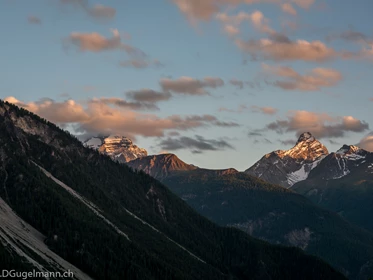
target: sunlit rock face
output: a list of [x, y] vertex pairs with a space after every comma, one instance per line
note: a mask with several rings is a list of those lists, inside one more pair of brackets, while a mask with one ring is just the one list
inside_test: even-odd
[[84, 144], [86, 146], [97, 150], [101, 153], [105, 154], [109, 156], [114, 160], [124, 163], [128, 162], [135, 159], [147, 156], [147, 151], [144, 149], [137, 146], [133, 144], [132, 140], [126, 137], [117, 135], [112, 135], [108, 137], [93, 137], [85, 141]]
[[307, 178], [311, 170], [315, 168], [329, 153], [326, 147], [320, 142], [309, 132], [306, 132], [301, 134], [295, 146], [288, 150], [278, 150], [267, 154], [263, 157], [251, 167], [245, 171], [245, 173], [258, 177], [268, 182], [281, 185], [288, 188], [297, 182], [304, 180]]

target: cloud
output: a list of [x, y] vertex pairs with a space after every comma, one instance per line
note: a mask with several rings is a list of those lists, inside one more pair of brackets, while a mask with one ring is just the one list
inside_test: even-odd
[[73, 100], [68, 100], [64, 102], [58, 102], [47, 98], [34, 102], [25, 103], [13, 97], [7, 97], [5, 100], [33, 112], [50, 121], [58, 124], [61, 126], [72, 125], [76, 133], [87, 135], [109, 134], [114, 133], [126, 135], [133, 138], [139, 135], [146, 137], [163, 137], [168, 131], [174, 133], [204, 127], [221, 126], [221, 121], [214, 116], [210, 115], [188, 115], [186, 116], [174, 115], [162, 118], [153, 114], [146, 114], [132, 110], [137, 109], [133, 104], [124, 101], [118, 98], [113, 98], [91, 99], [80, 104]]
[[203, 151], [214, 151], [227, 149], [234, 149], [233, 146], [226, 141], [222, 139], [216, 140], [218, 139], [206, 139], [202, 136], [196, 135], [195, 138], [187, 137], [185, 136], [177, 138], [171, 138], [163, 139], [159, 144], [162, 149], [167, 150], [173, 151], [183, 149], [193, 149], [194, 153], [196, 153], [195, 151], [199, 151], [197, 153], [201, 153]]
[[344, 59], [368, 60], [373, 60], [373, 37], [357, 31], [352, 30], [348, 30], [340, 33], [334, 34], [327, 36], [326, 40], [330, 41], [335, 40], [343, 40], [348, 42], [352, 42], [360, 46], [361, 48], [360, 50], [355, 52], [349, 51], [342, 51], [339, 55]]
[[256, 139], [252, 142], [255, 144], [261, 143], [264, 144], [272, 144], [272, 140], [271, 142], [268, 138], [264, 138], [260, 139]]
[[143, 58], [147, 56], [144, 52], [128, 44], [122, 42], [122, 39], [118, 30], [116, 29], [111, 29], [112, 36], [111, 38], [107, 38], [95, 32], [91, 33], [83, 33], [75, 32], [71, 33], [66, 42], [77, 46], [80, 51], [85, 52], [89, 51], [90, 52], [98, 52], [116, 50], [121, 50], [127, 52], [129, 55]]
[[303, 61], [324, 62], [336, 58], [338, 54], [334, 49], [328, 47], [320, 41], [314, 41], [310, 42], [303, 40], [292, 41], [287, 37], [278, 33], [272, 33], [269, 39], [250, 40], [246, 41], [239, 39], [236, 40], [236, 45], [243, 51], [253, 56], [275, 61], [294, 61], [299, 60]]
[[330, 144], [335, 145], [340, 145], [340, 143], [336, 141], [330, 139], [329, 142]]
[[249, 131], [248, 134], [249, 137], [262, 136], [263, 136], [263, 134], [259, 132], [255, 131]]
[[297, 15], [297, 11], [294, 8], [290, 3], [283, 3], [281, 6], [282, 10], [286, 13], [293, 15]]
[[309, 9], [315, 2], [315, 0], [292, 0], [293, 4], [294, 3], [301, 8], [305, 9]]
[[171, 136], [180, 136], [180, 132], [175, 131], [171, 131], [166, 135]]
[[269, 27], [269, 21], [268, 19], [264, 17], [263, 13], [259, 11], [255, 11], [250, 15], [250, 19], [251, 21], [254, 25], [256, 29], [257, 29], [261, 32], [270, 34], [275, 32]]
[[98, 19], [111, 19], [115, 17], [116, 13], [116, 9], [110, 7], [97, 4], [93, 7], [88, 9], [88, 13], [92, 16]]
[[370, 152], [373, 152], [373, 134], [372, 132], [366, 136], [362, 139], [360, 141], [357, 145], [359, 147]]
[[366, 43], [372, 40], [372, 38], [369, 38], [366, 34], [356, 31], [352, 30], [348, 30], [340, 33], [327, 36], [327, 40], [335, 40], [339, 39], [347, 41], [355, 42]]
[[60, 3], [64, 5], [70, 5], [78, 9], [80, 9], [84, 11], [90, 16], [93, 18], [100, 20], [109, 20], [114, 18], [116, 14], [116, 9], [115, 9], [111, 7], [98, 4], [92, 7], [90, 7], [88, 1], [86, 0], [59, 0]]
[[294, 131], [298, 135], [307, 130], [319, 138], [334, 138], [343, 137], [346, 132], [363, 132], [369, 129], [369, 125], [365, 122], [357, 119], [351, 116], [337, 117], [333, 117], [324, 113], [318, 113], [306, 111], [290, 111], [286, 120], [278, 120], [267, 125], [265, 129], [273, 130], [280, 134]]
[[215, 18], [220, 21], [223, 25], [223, 30], [227, 33], [232, 36], [238, 35], [240, 32], [240, 25], [245, 21], [251, 22], [254, 26], [257, 29], [261, 32], [266, 33], [271, 33], [275, 32], [269, 27], [269, 21], [261, 12], [257, 10], [250, 14], [241, 11], [235, 15], [229, 15], [226, 13], [218, 13]]
[[108, 105], [112, 105], [123, 108], [127, 108], [133, 110], [159, 110], [159, 109], [155, 104], [146, 102], [129, 102], [123, 99], [119, 98], [111, 97], [113, 98], [93, 98], [90, 102], [98, 103], [102, 103]]
[[142, 89], [140, 90], [134, 91], [130, 91], [126, 93], [126, 96], [130, 99], [140, 102], [156, 103], [160, 101], [164, 101], [168, 100], [173, 96], [168, 92], [159, 92], [149, 89]]
[[292, 139], [288, 139], [284, 140], [279, 140], [279, 141], [282, 145], [291, 146], [289, 145], [294, 146], [296, 143], [296, 141]]
[[28, 22], [31, 24], [40, 24], [42, 23], [40, 18], [35, 16], [29, 16], [28, 18]]
[[238, 123], [234, 122], [227, 122], [221, 121], [217, 121], [213, 124], [220, 127], [239, 127], [240, 125]]
[[143, 69], [148, 68], [153, 66], [156, 67], [161, 67], [164, 65], [155, 59], [156, 60], [150, 60], [146, 58], [142, 57], [140, 58], [133, 59], [122, 61], [118, 64], [123, 67], [130, 68]]
[[[227, 7], [234, 8], [241, 4], [252, 5], [250, 4], [269, 3], [280, 5], [284, 2], [280, 0], [172, 0], [173, 3], [176, 4], [180, 11], [193, 23], [200, 21], [207, 21], [211, 19], [213, 15], [217, 14], [223, 8]], [[290, 0], [286, 2], [291, 2], [295, 4], [299, 7], [304, 9], [308, 9], [314, 2], [314, 0]]]
[[3, 100], [8, 102], [24, 108], [39, 115], [48, 120], [55, 123], [66, 123], [83, 122], [87, 120], [89, 116], [81, 105], [77, 103], [73, 100], [69, 100], [62, 102], [56, 102], [50, 99], [42, 99], [36, 102], [24, 103], [13, 97], [8, 97]]
[[248, 110], [248, 107], [245, 105], [239, 105], [237, 109], [229, 109], [225, 107], [220, 107], [218, 111], [221, 112], [227, 112], [236, 113], [240, 113], [244, 112]]
[[190, 77], [181, 77], [175, 80], [166, 78], [159, 81], [163, 91], [169, 91], [175, 93], [193, 95], [207, 95], [210, 93], [205, 88], [211, 88], [216, 89], [216, 88], [224, 86], [224, 82], [222, 79], [213, 77], [207, 77], [202, 80], [195, 79]]
[[236, 127], [241, 126], [237, 123], [233, 122], [225, 122], [218, 120], [216, 116], [210, 115], [204, 115], [200, 116], [194, 115], [196, 116], [190, 116], [183, 119], [178, 116], [172, 116], [171, 118], [175, 123], [179, 123], [181, 127], [182, 125], [183, 127], [183, 122], [186, 122], [190, 124], [195, 124], [203, 122], [207, 122], [215, 126], [224, 127]]
[[244, 87], [244, 82], [242, 80], [232, 79], [229, 81], [230, 84], [238, 88], [239, 89], [243, 89]]
[[265, 107], [251, 106], [251, 108], [252, 112], [259, 113], [267, 114], [268, 115], [272, 115], [276, 114], [278, 110], [276, 108], [270, 107]]
[[308, 74], [302, 75], [298, 73], [290, 67], [278, 66], [271, 66], [266, 64], [262, 64], [262, 68], [263, 68], [265, 72], [272, 74], [276, 76], [288, 78], [284, 80], [278, 80], [270, 84], [283, 89], [286, 90], [316, 91], [324, 87], [331, 87], [337, 85], [343, 78], [342, 74], [338, 71], [332, 69], [324, 68], [316, 68], [311, 70]]

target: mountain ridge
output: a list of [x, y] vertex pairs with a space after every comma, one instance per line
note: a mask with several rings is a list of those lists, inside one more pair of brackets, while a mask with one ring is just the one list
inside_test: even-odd
[[278, 184], [285, 187], [290, 187], [297, 182], [305, 179], [313, 168], [317, 166], [323, 158], [329, 154], [328, 149], [309, 132], [305, 132], [300, 135], [294, 147], [288, 150], [277, 150], [265, 155], [251, 167], [245, 170], [244, 172], [251, 175], [262, 179], [271, 183]]
[[[336, 214], [320, 208], [313, 204], [304, 197], [289, 189], [276, 185], [270, 184], [260, 179], [233, 169], [215, 170], [198, 168], [191, 170], [177, 170], [160, 175], [155, 172], [149, 174], [155, 176], [171, 190], [201, 214], [211, 220], [223, 226], [237, 227], [253, 236], [272, 243], [290, 246], [296, 246], [309, 253], [320, 257], [329, 262], [352, 279], [360, 279], [366, 270], [373, 269], [366, 263], [373, 258], [373, 235], [356, 226], [350, 224]], [[144, 158], [135, 160], [136, 164], [126, 163], [131, 167], [149, 173]], [[164, 155], [150, 156], [155, 162], [157, 157], [164, 157]], [[366, 255], [358, 255], [365, 250], [371, 251]], [[331, 248], [340, 248], [337, 253]]]
[[[149, 176], [136, 172], [125, 166], [94, 150], [85, 148], [79, 140], [54, 125], [27, 111], [0, 100], [0, 181], [4, 183], [0, 191], [0, 197], [26, 222], [45, 235], [44, 242], [51, 250], [90, 276], [99, 279], [261, 279], [265, 278], [286, 279], [345, 279], [342, 275], [323, 262], [304, 254], [298, 249], [273, 246], [255, 239], [235, 229], [218, 227], [196, 213], [180, 199], [175, 196], [163, 185]], [[12, 261], [1, 262], [1, 268], [17, 267], [38, 268], [24, 259], [12, 244], [0, 239], [0, 260], [9, 260], [12, 254]], [[23, 246], [22, 253], [33, 259], [49, 271], [59, 271], [59, 267], [44, 262]], [[115, 227], [127, 235], [129, 239], [117, 232]], [[17, 243], [17, 236], [12, 233], [11, 238]], [[184, 248], [200, 259], [192, 257]], [[1, 232], [4, 225], [0, 224]]]

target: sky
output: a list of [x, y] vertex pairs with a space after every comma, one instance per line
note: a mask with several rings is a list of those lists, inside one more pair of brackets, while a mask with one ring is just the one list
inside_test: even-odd
[[250, 167], [265, 154], [275, 150], [292, 148], [302, 132], [309, 131], [333, 153], [344, 144], [353, 144], [373, 152], [373, 16], [373, 1], [369, 0], [109, 0], [32, 0], [2, 0], [0, 6], [0, 34], [2, 38], [0, 52], [0, 98], [36, 113], [84, 139], [96, 135], [120, 134], [131, 138], [139, 146], [148, 150], [148, 154], [174, 153], [185, 162], [212, 169], [235, 168], [242, 171]]

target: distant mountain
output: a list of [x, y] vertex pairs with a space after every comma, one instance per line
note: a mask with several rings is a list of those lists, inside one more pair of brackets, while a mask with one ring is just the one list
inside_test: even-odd
[[54, 125], [27, 111], [0, 100], [0, 269], [10, 269], [46, 271], [64, 271], [70, 268], [78, 279], [249, 279], [345, 279], [342, 275], [321, 260], [305, 255], [300, 249], [275, 246], [255, 239], [236, 229], [219, 227], [196, 213], [158, 181], [141, 172], [134, 172], [129, 168], [92, 149], [85, 148], [79, 140]]
[[159, 155], [147, 156], [128, 162], [127, 165], [135, 169], [144, 171], [144, 172], [157, 179], [161, 179], [176, 171], [185, 171], [194, 170], [199, 168], [193, 165], [187, 164], [179, 159], [176, 155], [172, 154], [161, 154]]
[[322, 160], [318, 166], [311, 171], [307, 179], [294, 185], [293, 190], [304, 195], [320, 206], [330, 209], [338, 213], [349, 221], [367, 229], [373, 231], [373, 221], [372, 217], [373, 211], [373, 153], [366, 151], [355, 146], [345, 145], [335, 153], [329, 154], [326, 158]]
[[137, 146], [133, 144], [132, 140], [126, 137], [117, 135], [110, 135], [112, 136], [104, 137], [99, 136], [97, 137], [93, 137], [85, 141], [84, 144], [87, 147], [92, 148], [97, 150], [101, 153], [110, 156], [113, 160], [124, 163], [142, 157], [147, 156], [147, 151], [144, 149]]
[[259, 178], [271, 183], [277, 184], [287, 188], [292, 186], [295, 183], [306, 179], [311, 170], [317, 166], [324, 157], [328, 155], [328, 151], [326, 147], [317, 140], [315, 138], [311, 133], [307, 132], [301, 134], [296, 144], [292, 149], [286, 150], [278, 150], [267, 154], [251, 167], [244, 172], [248, 174]]
[[[239, 172], [235, 169], [213, 170], [197, 168], [188, 171], [188, 165], [173, 155], [159, 155], [140, 159], [126, 163], [129, 165], [157, 177], [168, 187], [202, 215], [221, 225], [236, 227], [256, 237], [272, 243], [298, 247], [329, 262], [352, 279], [367, 279], [367, 275], [373, 272], [373, 234], [350, 224], [336, 214], [320, 208], [316, 206], [302, 196], [292, 191], [277, 185], [270, 184], [247, 174]], [[154, 166], [158, 165], [158, 170], [168, 170], [166, 166], [162, 169], [163, 158], [172, 156], [183, 168], [163, 173], [159, 171], [155, 172], [146, 164], [150, 162], [149, 158]]]

